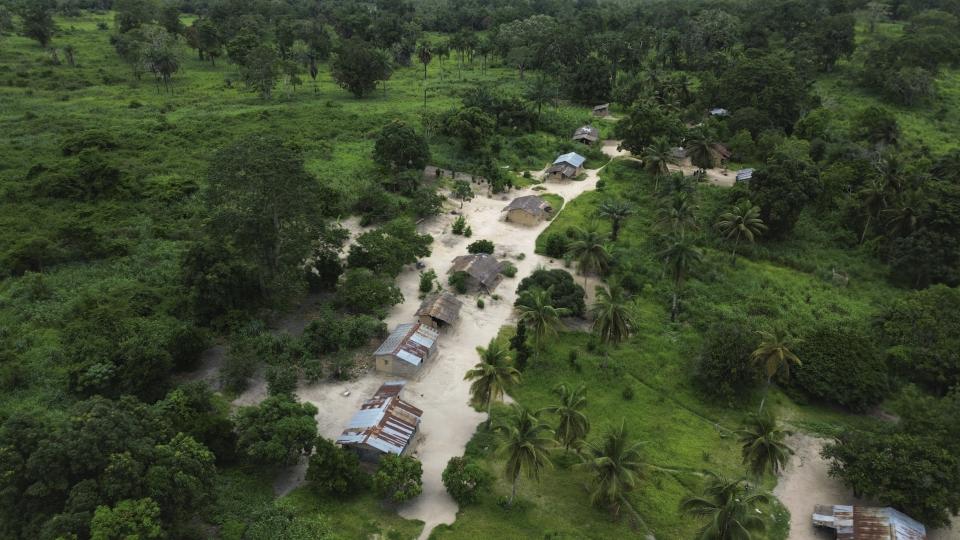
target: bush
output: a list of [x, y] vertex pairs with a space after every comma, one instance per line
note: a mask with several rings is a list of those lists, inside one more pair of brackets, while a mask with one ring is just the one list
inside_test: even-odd
[[862, 411], [882, 401], [888, 392], [889, 384], [885, 363], [874, 345], [875, 340], [865, 332], [849, 325], [832, 323], [821, 326], [808, 335], [794, 351], [803, 363], [794, 370], [792, 383], [811, 396], [847, 407], [855, 411]]
[[560, 269], [538, 269], [521, 281], [517, 289], [518, 303], [520, 294], [527, 290], [537, 288], [550, 291], [550, 296], [553, 307], [558, 308], [562, 307], [569, 309], [572, 315], [581, 316], [585, 313], [584, 289], [574, 281], [573, 276], [567, 271]]
[[268, 394], [272, 396], [279, 395], [291, 395], [295, 392], [297, 385], [297, 372], [293, 365], [286, 364], [282, 365], [270, 366], [266, 371], [266, 377], [268, 388]]
[[632, 386], [626, 386], [622, 392], [622, 398], [627, 401], [633, 400], [635, 394], [634, 390]]
[[375, 493], [380, 497], [389, 499], [394, 502], [403, 502], [418, 496], [422, 491], [422, 464], [417, 460], [407, 456], [391, 455], [386, 456], [381, 460], [377, 471], [373, 477], [373, 485]]
[[493, 254], [495, 249], [494, 243], [489, 240], [477, 240], [468, 245], [467, 249], [469, 254]]
[[478, 298], [476, 304], [479, 309], [484, 309], [485, 307], [485, 303], [483, 299], [484, 298]]
[[362, 313], [382, 315], [385, 309], [403, 301], [403, 295], [393, 281], [387, 277], [379, 276], [367, 268], [353, 268], [346, 271], [334, 298], [334, 303], [339, 307], [357, 313]]
[[464, 229], [463, 234], [466, 238], [468, 238], [472, 237], [473, 232], [471, 227], [469, 225]]
[[563, 258], [567, 251], [569, 243], [569, 239], [560, 233], [549, 233], [546, 237], [544, 244], [544, 252], [546, 256], [553, 258]]
[[304, 330], [302, 338], [305, 350], [316, 356], [338, 352], [345, 349], [353, 349], [364, 345], [372, 338], [381, 336], [386, 333], [386, 325], [377, 318], [367, 315], [350, 315], [346, 316], [336, 313], [329, 309], [322, 310], [317, 319], [310, 322]]
[[469, 273], [462, 271], [458, 271], [451, 274], [448, 279], [448, 284], [455, 289], [457, 293], [463, 294], [467, 292], [468, 288]]
[[451, 232], [456, 235], [462, 235], [467, 225], [464, 216], [460, 215], [454, 221], [452, 225]]
[[424, 272], [420, 272], [419, 291], [425, 294], [431, 292], [433, 288], [437, 276], [435, 271], [431, 269]]
[[370, 481], [369, 475], [363, 472], [357, 454], [350, 450], [340, 447], [333, 442], [321, 436], [316, 440], [314, 453], [310, 456], [306, 479], [313, 488], [324, 494], [344, 495], [354, 493], [366, 487]]
[[447, 491], [451, 496], [461, 507], [476, 502], [480, 494], [489, 486], [491, 479], [489, 474], [478, 464], [464, 457], [455, 456], [451, 458], [442, 474], [442, 481]]
[[711, 326], [704, 335], [702, 348], [694, 366], [694, 382], [701, 391], [712, 399], [734, 402], [756, 388], [761, 378], [759, 371], [752, 364], [750, 357], [757, 344], [757, 336], [746, 328], [744, 321], [724, 321]]
[[502, 268], [500, 273], [508, 278], [512, 278], [516, 276], [518, 270], [517, 270], [516, 266], [509, 262], [505, 262]]

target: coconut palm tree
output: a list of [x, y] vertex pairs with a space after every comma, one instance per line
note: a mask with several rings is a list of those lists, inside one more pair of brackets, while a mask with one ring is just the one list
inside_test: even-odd
[[761, 342], [751, 355], [753, 362], [762, 369], [767, 379], [764, 396], [761, 402], [759, 412], [762, 412], [772, 379], [781, 369], [788, 377], [791, 365], [801, 365], [800, 359], [790, 350], [797, 341], [781, 329], [777, 328], [772, 332], [759, 331]]
[[542, 350], [545, 338], [555, 334], [562, 326], [561, 318], [570, 314], [570, 308], [556, 307], [552, 306], [551, 288], [545, 289], [533, 288], [521, 293], [517, 307], [519, 318], [533, 334], [533, 338], [537, 351]]
[[654, 191], [657, 191], [659, 187], [659, 180], [663, 177], [669, 175], [669, 165], [677, 165], [677, 160], [673, 152], [673, 148], [669, 141], [666, 137], [655, 137], [650, 145], [644, 147], [640, 158], [643, 163], [644, 170], [655, 177], [655, 186]]
[[715, 167], [720, 158], [716, 143], [700, 131], [695, 131], [690, 134], [687, 139], [684, 147], [688, 155], [691, 159], [691, 163], [701, 169], [707, 169]]
[[591, 489], [591, 504], [608, 507], [616, 516], [619, 512], [620, 506], [626, 494], [637, 486], [639, 473], [643, 466], [640, 449], [642, 443], [630, 441], [624, 423], [609, 430], [598, 443], [585, 443], [584, 449], [583, 467], [594, 473]]
[[661, 201], [665, 204], [658, 209], [657, 224], [662, 228], [668, 232], [677, 235], [682, 235], [688, 230], [696, 230], [697, 226], [695, 213], [698, 207], [692, 202], [692, 196], [685, 191], [674, 191], [670, 197], [664, 197]]
[[633, 315], [630, 308], [629, 299], [621, 286], [613, 284], [607, 289], [600, 287], [596, 287], [596, 300], [589, 310], [594, 319], [593, 330], [605, 343], [619, 343], [630, 336], [633, 332], [635, 325]]
[[659, 254], [674, 284], [674, 288], [671, 312], [671, 321], [675, 321], [679, 311], [679, 297], [685, 280], [692, 267], [702, 261], [703, 253], [687, 239], [682, 234], [668, 239], [668, 247]]
[[749, 540], [756, 538], [755, 533], [763, 533], [767, 525], [758, 512], [759, 506], [769, 502], [769, 495], [758, 491], [744, 479], [729, 480], [715, 473], [708, 472], [706, 484], [702, 495], [686, 497], [681, 503], [680, 508], [682, 513], [698, 519], [706, 519], [706, 523], [695, 537], [699, 540]]
[[520, 475], [525, 472], [528, 478], [539, 479], [540, 472], [551, 465], [547, 449], [553, 442], [552, 431], [548, 424], [539, 418], [538, 414], [516, 404], [512, 404], [510, 413], [495, 428], [499, 441], [499, 453], [506, 458], [505, 476], [513, 483], [509, 502], [511, 506], [515, 500], [517, 486]]
[[574, 234], [574, 241], [569, 244], [567, 251], [577, 262], [578, 270], [585, 277], [584, 286], [586, 288], [589, 273], [605, 274], [609, 266], [611, 256], [605, 244], [605, 238], [593, 224], [586, 229], [575, 229]]
[[575, 388], [568, 387], [564, 382], [553, 388], [553, 393], [557, 395], [560, 402], [556, 405], [545, 407], [542, 412], [558, 415], [559, 419], [555, 434], [558, 443], [562, 444], [566, 450], [583, 440], [589, 432], [590, 422], [582, 411], [586, 406], [586, 386], [582, 384]]
[[431, 63], [433, 56], [433, 52], [428, 41], [421, 41], [417, 48], [416, 54], [418, 59], [423, 66], [424, 72], [424, 81], [427, 81], [427, 66]]
[[495, 339], [492, 339], [486, 348], [478, 347], [480, 361], [465, 374], [464, 380], [472, 381], [470, 388], [471, 398], [475, 405], [486, 407], [489, 423], [491, 405], [493, 401], [502, 399], [505, 392], [520, 381], [520, 373], [513, 367], [511, 358], [508, 349]]
[[924, 212], [926, 201], [919, 190], [905, 192], [890, 208], [883, 209], [880, 214], [886, 218], [886, 225], [890, 233], [895, 237], [900, 237], [907, 236], [916, 230], [919, 223], [920, 217]]
[[768, 408], [766, 412], [750, 415], [741, 429], [737, 431], [739, 441], [742, 445], [742, 458], [749, 471], [759, 478], [769, 469], [775, 475], [784, 467], [789, 457], [794, 452], [783, 441], [790, 432], [780, 429], [775, 417]]
[[598, 210], [598, 215], [603, 218], [611, 220], [611, 240], [616, 241], [623, 222], [633, 213], [633, 206], [627, 202], [618, 200], [606, 200], [599, 205]]
[[873, 219], [879, 218], [880, 213], [887, 207], [887, 184], [881, 179], [876, 178], [871, 180], [868, 184], [857, 193], [859, 199], [866, 214], [864, 226], [860, 239], [861, 245], [865, 240], [865, 238]]
[[736, 265], [736, 251], [741, 237], [752, 243], [756, 237], [762, 234], [767, 228], [760, 216], [760, 208], [751, 204], [749, 200], [739, 204], [735, 205], [732, 210], [721, 215], [716, 227], [729, 239], [734, 238], [734, 246], [732, 252], [732, 265]]

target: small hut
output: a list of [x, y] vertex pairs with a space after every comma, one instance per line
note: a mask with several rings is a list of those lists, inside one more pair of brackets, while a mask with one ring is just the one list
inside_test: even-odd
[[522, 225], [533, 226], [538, 224], [552, 215], [554, 210], [547, 201], [540, 197], [535, 195], [528, 195], [515, 198], [502, 210], [506, 212], [506, 221], [522, 224]]
[[347, 427], [337, 439], [337, 443], [356, 452], [362, 461], [377, 462], [386, 454], [402, 455], [411, 449], [419, 428], [423, 411], [402, 400], [400, 395], [404, 387], [404, 381], [392, 381], [382, 384], [373, 397], [365, 401], [358, 412], [352, 418]]
[[754, 172], [754, 168], [745, 168], [737, 171], [735, 178], [735, 183], [748, 183], [752, 178]]
[[569, 153], [558, 156], [551, 166], [546, 170], [546, 178], [550, 180], [568, 180], [575, 179], [582, 171], [582, 167], [586, 158], [574, 152]]
[[427, 324], [418, 322], [398, 325], [394, 330], [374, 353], [375, 365], [377, 370], [389, 374], [407, 377], [415, 376], [424, 363], [434, 357], [437, 352], [437, 340], [439, 336], [437, 329]]
[[597, 142], [600, 137], [599, 129], [589, 125], [585, 125], [576, 130], [572, 137], [573, 141], [589, 145]]
[[716, 107], [718, 108], [713, 108], [709, 110], [709, 114], [714, 117], [722, 118], [731, 115], [727, 108]]
[[466, 272], [468, 279], [468, 288], [483, 290], [489, 293], [501, 282], [501, 272], [503, 265], [493, 255], [485, 254], [472, 254], [455, 257], [448, 273]]
[[416, 313], [421, 323], [433, 326], [437, 328], [441, 328], [448, 325], [452, 325], [458, 318], [462, 303], [455, 295], [446, 291], [437, 294], [431, 295], [424, 299]]
[[592, 110], [594, 116], [599, 117], [606, 117], [610, 115], [609, 107], [609, 103], [604, 103], [606, 104], [602, 104], [594, 106]]
[[812, 518], [813, 525], [836, 530], [836, 540], [925, 540], [927, 536], [925, 526], [906, 515], [890, 507], [867, 507], [844, 505], [816, 505]]

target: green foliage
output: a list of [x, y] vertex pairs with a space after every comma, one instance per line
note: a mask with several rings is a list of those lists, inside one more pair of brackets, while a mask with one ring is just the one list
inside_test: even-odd
[[492, 478], [479, 464], [467, 458], [456, 456], [450, 459], [442, 474], [442, 481], [447, 491], [460, 507], [476, 502], [480, 495], [489, 489]]
[[338, 85], [352, 93], [356, 98], [362, 98], [368, 95], [375, 89], [378, 82], [385, 81], [389, 79], [393, 71], [390, 60], [383, 52], [376, 49], [369, 43], [359, 38], [356, 37], [341, 41], [340, 46], [335, 49], [330, 66], [331, 74]]
[[501, 269], [500, 273], [506, 277], [511, 278], [515, 277], [518, 271], [517, 267], [513, 263], [509, 261], [505, 261]]
[[422, 464], [412, 457], [389, 454], [382, 458], [377, 470], [372, 479], [374, 492], [380, 497], [397, 503], [407, 501], [418, 496], [422, 491]]
[[467, 227], [466, 219], [460, 214], [454, 221], [452, 225], [451, 232], [456, 235], [463, 235], [466, 227]]
[[334, 298], [334, 303], [339, 307], [357, 313], [362, 313], [380, 316], [386, 309], [403, 301], [403, 296], [397, 286], [386, 277], [379, 276], [367, 268], [351, 268], [345, 272]]
[[648, 100], [636, 103], [627, 116], [615, 125], [615, 133], [622, 141], [621, 146], [633, 153], [639, 154], [658, 137], [663, 137], [672, 143], [679, 139], [683, 131], [683, 126], [678, 118], [665, 110], [653, 101]]
[[820, 191], [819, 179], [809, 158], [792, 155], [785, 145], [781, 145], [768, 160], [766, 166], [755, 171], [749, 185], [750, 200], [760, 206], [760, 217], [768, 229], [769, 238], [782, 238], [790, 233], [796, 225], [803, 208], [817, 197]]
[[151, 498], [146, 498], [135, 500], [121, 500], [112, 507], [106, 506], [98, 506], [90, 523], [90, 539], [95, 540], [113, 540], [134, 538], [145, 540], [163, 538], [165, 535], [160, 522], [160, 508]]
[[301, 404], [288, 396], [271, 396], [258, 405], [240, 408], [235, 419], [238, 436], [237, 443], [238, 453], [251, 463], [270, 466], [282, 466], [293, 465], [301, 455], [310, 454], [317, 434], [316, 423], [314, 417], [317, 413], [316, 407], [308, 403]]
[[337, 445], [333, 442], [320, 436], [316, 441], [314, 453], [310, 455], [306, 478], [312, 487], [322, 493], [338, 495], [346, 495], [355, 493], [365, 488], [370, 481], [369, 476], [361, 468], [358, 456], [355, 452]]
[[55, 8], [55, 3], [51, 0], [38, 0], [29, 2], [23, 4], [23, 9], [21, 13], [22, 23], [22, 28], [24, 35], [37, 41], [45, 49], [56, 32], [57, 28], [52, 16]]
[[435, 282], [437, 282], [437, 275], [435, 271], [431, 269], [419, 273], [419, 283], [418, 288], [421, 293], [425, 294], [430, 293], [433, 289]]
[[588, 56], [574, 66], [572, 78], [569, 82], [569, 93], [574, 102], [590, 105], [609, 101], [612, 88], [612, 78], [614, 74], [608, 62], [597, 56]]
[[468, 253], [475, 254], [493, 254], [495, 247], [493, 241], [483, 239], [475, 241], [468, 245], [467, 249]]
[[404, 265], [416, 262], [419, 258], [428, 256], [431, 252], [429, 246], [433, 239], [430, 235], [417, 234], [415, 223], [407, 218], [400, 218], [389, 223], [378, 229], [366, 232], [358, 236], [348, 252], [347, 263], [353, 268], [367, 268], [378, 274], [394, 277], [400, 273]]
[[715, 323], [708, 328], [703, 337], [701, 350], [695, 361], [694, 370], [694, 379], [699, 390], [711, 398], [729, 403], [743, 401], [758, 385], [762, 375], [751, 361], [750, 357], [757, 343], [756, 334], [742, 321], [730, 320]]
[[448, 278], [448, 283], [457, 293], [462, 294], [467, 293], [470, 276], [466, 271], [457, 271], [450, 274]]
[[387, 170], [394, 171], [409, 169], [419, 172], [426, 166], [430, 158], [430, 151], [426, 140], [411, 127], [401, 121], [396, 120], [382, 127], [376, 138], [373, 155], [374, 160]]
[[459, 139], [463, 148], [471, 150], [475, 152], [485, 147], [494, 133], [496, 125], [493, 117], [476, 107], [466, 107], [452, 112], [446, 119], [443, 128], [446, 134]]
[[802, 362], [794, 371], [794, 383], [808, 394], [822, 400], [838, 404], [861, 412], [882, 401], [888, 393], [889, 385], [886, 364], [874, 344], [875, 340], [870, 334], [856, 327], [855, 323], [848, 322], [839, 324], [832, 323], [818, 326], [806, 334], [796, 351]]
[[549, 233], [546, 237], [544, 244], [544, 254], [553, 258], [563, 258], [567, 251], [570, 241], [567, 236], [559, 233]]

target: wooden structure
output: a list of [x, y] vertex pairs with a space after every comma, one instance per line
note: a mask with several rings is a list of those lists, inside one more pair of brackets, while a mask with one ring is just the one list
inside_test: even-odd
[[383, 383], [372, 398], [365, 401], [335, 442], [358, 453], [361, 460], [369, 462], [377, 462], [386, 454], [402, 455], [410, 451], [419, 428], [423, 411], [402, 400], [400, 395], [404, 386], [402, 380]]
[[602, 104], [594, 106], [592, 110], [594, 116], [599, 117], [606, 117], [610, 115], [609, 107], [609, 103], [604, 103], [606, 104]]
[[576, 178], [582, 171], [582, 167], [586, 159], [582, 156], [573, 152], [558, 156], [551, 166], [546, 170], [546, 178], [549, 180], [571, 180]]
[[453, 324], [458, 318], [462, 303], [455, 295], [446, 291], [431, 295], [425, 298], [416, 312], [420, 322], [438, 328]]
[[573, 141], [589, 145], [599, 141], [600, 135], [599, 129], [589, 125], [585, 125], [577, 129], [572, 136]]
[[489, 293], [498, 285], [502, 278], [500, 272], [504, 266], [493, 255], [485, 254], [460, 255], [454, 259], [448, 273], [465, 272], [468, 277], [468, 288], [483, 290]]
[[515, 198], [502, 210], [506, 213], [506, 220], [511, 222], [529, 226], [533, 226], [552, 216], [554, 210], [547, 201], [540, 197], [535, 195], [530, 195]]

